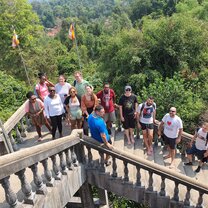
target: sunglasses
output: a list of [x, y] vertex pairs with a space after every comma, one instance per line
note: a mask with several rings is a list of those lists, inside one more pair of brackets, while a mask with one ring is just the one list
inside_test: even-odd
[[131, 91], [131, 89], [127, 89], [124, 91]]
[[55, 90], [50, 90], [50, 92], [55, 92]]
[[170, 110], [170, 112], [175, 112], [177, 111]]
[[31, 100], [36, 100], [36, 98], [31, 98]]

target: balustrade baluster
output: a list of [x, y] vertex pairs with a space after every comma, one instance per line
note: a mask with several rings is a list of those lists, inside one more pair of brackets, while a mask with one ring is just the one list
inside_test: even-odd
[[105, 165], [104, 154], [103, 152], [99, 152], [100, 158], [100, 172], [105, 172], [105, 166], [104, 163]]
[[179, 186], [178, 182], [175, 182], [174, 195], [172, 199], [173, 199], [173, 200], [178, 202], [179, 200], [179, 194], [178, 196], [179, 192], [178, 184]]
[[32, 192], [32, 190], [31, 186], [27, 181], [25, 175], [25, 169], [23, 169], [14, 174], [17, 175], [20, 180], [21, 184], [21, 189], [24, 194], [25, 198], [24, 199], [25, 203], [34, 205], [35, 201], [35, 193]]
[[65, 149], [66, 161], [66, 163], [68, 167], [69, 170], [73, 170], [73, 166], [71, 156], [71, 151], [69, 147], [66, 151]]
[[78, 167], [78, 163], [77, 156], [74, 149], [74, 145], [72, 148], [71, 146], [71, 156], [74, 167]]
[[18, 202], [16, 194], [13, 192], [10, 186], [10, 184], [9, 180], [10, 176], [7, 177], [2, 179], [1, 178], [0, 182], [2, 186], [4, 189], [5, 193], [5, 197], [7, 202], [10, 206], [11, 207], [16, 207], [16, 206]]
[[47, 192], [46, 186], [43, 182], [42, 178], [38, 173], [38, 163], [35, 164], [29, 167], [32, 171], [33, 173], [33, 179], [35, 184], [37, 188], [36, 192], [37, 194], [41, 194], [45, 195]]
[[52, 174], [48, 167], [48, 159], [46, 159], [42, 161], [41, 162], [44, 168], [44, 173], [45, 177], [47, 180], [46, 185], [49, 187], [53, 187], [54, 185], [54, 177], [53, 179]]
[[187, 190], [184, 202], [185, 207], [186, 206], [190, 206], [190, 192], [191, 188], [187, 187]]
[[57, 164], [56, 157], [56, 155], [52, 155], [54, 156], [51, 156], [51, 158], [53, 165], [53, 170], [55, 174], [55, 179], [57, 180], [61, 180], [61, 177], [62, 175]]
[[149, 171], [149, 182], [147, 190], [149, 191], [153, 191], [153, 172]]
[[165, 177], [161, 176], [161, 185], [160, 194], [159, 192], [160, 196], [165, 196], [166, 195], [165, 186]]
[[64, 156], [62, 151], [61, 153], [59, 153], [60, 160], [60, 164], [62, 172], [63, 175], [67, 175], [67, 173], [68, 169], [66, 165], [66, 161], [64, 160]]
[[112, 177], [115, 178], [117, 177], [117, 167], [116, 158], [114, 157], [112, 157], [112, 166], [113, 170], [112, 173]]
[[19, 149], [16, 143], [12, 134], [12, 132], [9, 132], [8, 136], [9, 136], [13, 150], [16, 151]]
[[93, 158], [91, 150], [91, 148], [87, 146], [88, 154], [88, 167], [93, 167]]
[[203, 208], [202, 204], [203, 202], [203, 193], [200, 193], [199, 191], [199, 196], [197, 206], [196, 204], [196, 208]]
[[27, 127], [27, 131], [30, 131], [32, 127], [30, 120], [26, 114], [25, 118]]
[[18, 125], [16, 125], [15, 128], [17, 139], [18, 142], [21, 143], [23, 142], [23, 139], [19, 130]]
[[137, 186], [141, 186], [141, 176], [140, 167], [138, 166], [136, 166], [137, 172], [136, 178], [137, 176], [136, 184]]
[[129, 180], [128, 172], [129, 173], [128, 167], [128, 163], [125, 161], [123, 161], [124, 167], [124, 176], [123, 180], [124, 178], [124, 182], [128, 182]]
[[26, 130], [23, 119], [24, 118], [20, 119], [21, 131], [21, 135], [22, 137], [26, 137]]

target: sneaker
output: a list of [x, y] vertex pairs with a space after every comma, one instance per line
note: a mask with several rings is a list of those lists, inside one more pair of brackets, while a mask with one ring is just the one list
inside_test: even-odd
[[188, 163], [184, 163], [184, 165], [191, 166], [194, 164], [191, 162], [186, 162]]
[[41, 142], [42, 141], [42, 137], [39, 137], [38, 142]]
[[201, 168], [199, 165], [195, 171], [196, 173], [200, 172]]
[[112, 165], [111, 164], [111, 161], [105, 161], [105, 165], [108, 166]]

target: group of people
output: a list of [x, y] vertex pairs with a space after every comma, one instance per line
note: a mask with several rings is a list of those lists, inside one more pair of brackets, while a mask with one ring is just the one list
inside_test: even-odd
[[[117, 106], [116, 101], [116, 96], [114, 91], [107, 82], [103, 84], [103, 89], [96, 94], [93, 92], [93, 88], [88, 81], [84, 80], [81, 72], [77, 71], [74, 74], [75, 79], [73, 86], [66, 82], [64, 75], [59, 75], [59, 82], [55, 85], [49, 81], [44, 73], [39, 74], [40, 81], [35, 87], [35, 92], [28, 92], [26, 96], [29, 99], [25, 106], [25, 110], [31, 118], [33, 123], [36, 128], [39, 137], [38, 141], [42, 141], [41, 127], [44, 123], [52, 135], [52, 139], [56, 139], [56, 131], [58, 127], [59, 137], [63, 137], [62, 130], [62, 122], [63, 116], [66, 120], [66, 124], [70, 125], [72, 130], [76, 128], [83, 128], [84, 134], [88, 135], [90, 129], [91, 136], [98, 141], [105, 144], [109, 148], [113, 148], [112, 143], [110, 138], [112, 123], [116, 121], [115, 108], [119, 109], [120, 120], [123, 125], [125, 136], [129, 145], [134, 144], [134, 130], [136, 126], [142, 130], [143, 138], [147, 155], [153, 155], [153, 148], [152, 144], [153, 140], [153, 133], [156, 116], [156, 104], [153, 97], [149, 96], [145, 102], [138, 104], [137, 96], [133, 94], [131, 86], [127, 85], [124, 89], [124, 93], [120, 98]], [[171, 158], [171, 163], [170, 168], [174, 167], [174, 162], [176, 151], [176, 145], [180, 142], [183, 131], [183, 126], [181, 118], [176, 115], [176, 107], [171, 107], [169, 112], [163, 117], [158, 129], [158, 135], [163, 137], [165, 145], [167, 145], [169, 153], [163, 159]], [[208, 123], [204, 123], [203, 127], [198, 129], [191, 142], [191, 148], [187, 150], [189, 162], [185, 163], [185, 165], [192, 165], [192, 155], [196, 154], [200, 161], [196, 172], [199, 172], [203, 163], [208, 156], [208, 135]], [[108, 164], [108, 156], [106, 156], [106, 164]], [[197, 143], [193, 143], [195, 139]]]

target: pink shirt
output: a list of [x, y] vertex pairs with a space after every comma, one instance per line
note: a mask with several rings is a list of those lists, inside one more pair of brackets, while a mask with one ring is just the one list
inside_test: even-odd
[[38, 83], [35, 88], [37, 92], [38, 89], [40, 93], [42, 99], [44, 100], [45, 97], [49, 94], [48, 87], [46, 83], [42, 84]]
[[[27, 100], [25, 104], [25, 112], [28, 113], [29, 111], [29, 100]], [[39, 104], [41, 108], [44, 108], [44, 104], [41, 100], [37, 98], [36, 100]], [[32, 103], [33, 107], [35, 103]]]

